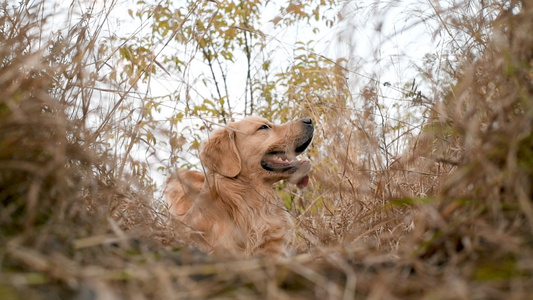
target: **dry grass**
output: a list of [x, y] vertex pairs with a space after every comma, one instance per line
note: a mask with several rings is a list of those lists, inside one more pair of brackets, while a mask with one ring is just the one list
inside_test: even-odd
[[[315, 143], [313, 184], [302, 193], [280, 185], [279, 190], [297, 223], [292, 246], [296, 255], [276, 262], [263, 259], [220, 261], [188, 248], [186, 238], [164, 209], [153, 208], [154, 187], [142, 164], [130, 156], [133, 147], [147, 130], [132, 126], [122, 112], [135, 102], [126, 81], [105, 101], [94, 103], [102, 84], [96, 76], [102, 66], [96, 41], [99, 31], [80, 21], [67, 36], [39, 45], [43, 17], [35, 7], [13, 11], [6, 5], [1, 10], [0, 59], [0, 298], [5, 299], [147, 299], [263, 298], [270, 299], [400, 299], [409, 298], [442, 299], [527, 299], [533, 291], [533, 40], [533, 9], [528, 1], [509, 1], [508, 5], [495, 4], [491, 35], [476, 43], [483, 50], [467, 49], [458, 70], [450, 70], [452, 87], [428, 102], [429, 114], [422, 131], [407, 138], [409, 151], [398, 158], [389, 154], [375, 117], [374, 92], [368, 91], [361, 96], [367, 105], [361, 112], [333, 109], [322, 115], [310, 108], [307, 113], [321, 120]], [[113, 151], [106, 145], [108, 136], [121, 136], [125, 151]], [[456, 20], [455, 26], [471, 25], [472, 20]]]

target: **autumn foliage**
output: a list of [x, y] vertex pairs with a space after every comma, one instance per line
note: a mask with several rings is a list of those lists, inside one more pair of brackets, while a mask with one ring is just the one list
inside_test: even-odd
[[[359, 5], [335, 1], [164, 1], [139, 1], [129, 11], [114, 1], [88, 1], [61, 9], [47, 1], [1, 2], [0, 15], [0, 299], [106, 298], [172, 299], [219, 298], [384, 299], [423, 298], [450, 299], [526, 299], [533, 291], [533, 36], [533, 6], [527, 1], [425, 1], [398, 10], [397, 1], [364, 1]], [[210, 129], [246, 115], [259, 115], [280, 123], [304, 115], [316, 121], [316, 136], [307, 154], [313, 163], [312, 183], [302, 192], [282, 182], [274, 187], [295, 221], [290, 257], [277, 261], [260, 258], [248, 260], [218, 260], [190, 247], [181, 224], [170, 217], [161, 196], [164, 180], [177, 167], [199, 168], [198, 148]], [[387, 43], [421, 25], [436, 46], [428, 53], [403, 53], [383, 59]], [[320, 51], [312, 38], [329, 31], [327, 39], [344, 51]], [[371, 60], [358, 56], [362, 42], [354, 34], [371, 36]], [[407, 24], [393, 33], [387, 31], [392, 20]], [[130, 23], [113, 19], [119, 10]], [[373, 24], [370, 31], [360, 30], [362, 23]]]

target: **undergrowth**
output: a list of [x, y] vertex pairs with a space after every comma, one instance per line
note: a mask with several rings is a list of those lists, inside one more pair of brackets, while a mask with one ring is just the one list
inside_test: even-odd
[[[419, 130], [407, 130], [393, 138], [402, 139], [406, 145], [398, 155], [391, 152], [390, 131], [379, 123], [383, 116], [378, 101], [381, 95], [370, 86], [356, 96], [363, 105], [361, 110], [349, 109], [344, 83], [330, 82], [335, 100], [324, 106], [305, 102], [300, 109], [317, 122], [317, 135], [309, 154], [314, 164], [311, 185], [301, 192], [281, 184], [276, 187], [296, 223], [291, 246], [293, 256], [276, 261], [260, 258], [248, 260], [218, 260], [189, 247], [179, 223], [171, 220], [165, 207], [157, 199], [157, 186], [151, 178], [146, 161], [137, 160], [133, 153], [140, 142], [148, 144], [168, 132], [158, 129], [148, 111], [153, 99], [147, 101], [133, 89], [143, 75], [116, 82], [98, 75], [109, 71], [110, 55], [98, 38], [103, 26], [82, 18], [65, 34], [43, 38], [45, 23], [41, 1], [32, 6], [27, 4], [15, 8], [3, 3], [0, 16], [0, 253], [0, 299], [147, 299], [263, 298], [272, 299], [400, 299], [415, 298], [448, 299], [526, 299], [533, 291], [533, 199], [533, 8], [527, 0], [486, 4], [492, 18], [459, 18], [440, 24], [448, 34], [453, 26], [473, 33], [475, 47], [461, 49], [456, 66], [445, 69], [450, 80], [429, 98], [416, 92], [405, 97], [423, 103], [425, 120]], [[346, 70], [340, 67], [326, 77], [334, 81], [346, 75]], [[170, 136], [169, 147], [182, 147], [180, 136]], [[435, 13], [443, 19], [459, 5]], [[119, 137], [120, 145], [109, 145], [110, 137]], [[284, 119], [274, 112], [269, 117]], [[151, 147], [146, 155], [156, 155]], [[474, 31], [477, 23], [484, 30]], [[146, 73], [153, 65], [143, 67]]]

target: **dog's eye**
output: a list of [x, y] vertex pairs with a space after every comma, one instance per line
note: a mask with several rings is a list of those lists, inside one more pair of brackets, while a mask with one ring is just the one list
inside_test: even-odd
[[265, 124], [264, 124], [258, 128], [258, 130], [269, 129], [270, 129], [270, 126], [269, 126]]

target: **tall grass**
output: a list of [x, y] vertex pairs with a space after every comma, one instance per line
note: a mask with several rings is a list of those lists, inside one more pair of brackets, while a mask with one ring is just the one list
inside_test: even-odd
[[[371, 84], [346, 104], [343, 82], [334, 93], [338, 99], [323, 115], [310, 105], [307, 111], [317, 122], [317, 136], [309, 155], [314, 159], [313, 182], [307, 190], [296, 191], [281, 184], [276, 188], [295, 219], [295, 235], [290, 243], [295, 255], [277, 262], [263, 259], [221, 261], [189, 248], [182, 229], [154, 199], [157, 188], [150, 176], [147, 160], [141, 161], [133, 154], [142, 146], [147, 156], [157, 156], [149, 140], [163, 135], [147, 107], [155, 104], [132, 88], [140, 77], [112, 81], [103, 74], [113, 74], [113, 44], [100, 41], [114, 2], [98, 11], [94, 6], [91, 17], [82, 14], [67, 32], [55, 35], [45, 32], [44, 1], [16, 7], [2, 4], [0, 42], [0, 299], [33, 298], [136, 298], [164, 299], [187, 298], [352, 299], [356, 298], [525, 299], [533, 292], [533, 204], [533, 100], [533, 9], [528, 1], [480, 2], [436, 7], [433, 14], [442, 32], [450, 35], [456, 63], [445, 63], [441, 66], [450, 82], [437, 83], [428, 71], [426, 81], [433, 85], [433, 95], [406, 94], [406, 98], [423, 103], [423, 125], [419, 128], [391, 126], [379, 105], [382, 94]], [[408, 146], [391, 149], [399, 139]], [[469, 13], [481, 7], [484, 14]]]

